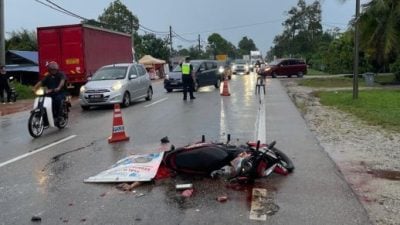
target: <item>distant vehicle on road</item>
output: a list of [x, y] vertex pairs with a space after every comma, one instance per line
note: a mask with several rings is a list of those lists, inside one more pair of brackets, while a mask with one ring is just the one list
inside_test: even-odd
[[241, 59], [237, 59], [232, 63], [231, 68], [233, 74], [248, 74], [250, 73], [250, 69], [249, 65], [245, 60]]
[[[196, 81], [195, 88], [196, 92], [200, 87], [212, 85], [219, 89], [221, 81], [221, 77], [218, 73], [218, 66], [217, 61], [213, 60], [191, 60], [190, 63], [192, 65], [196, 75], [195, 76]], [[166, 92], [171, 92], [175, 89], [182, 89], [182, 74], [180, 65], [177, 65], [166, 77], [164, 80], [164, 88], [168, 91]]]
[[226, 75], [229, 80], [230, 80], [232, 76], [232, 71], [230, 65], [227, 61], [223, 62], [218, 62], [218, 73], [221, 77], [221, 80], [224, 80], [224, 78]]
[[262, 70], [260, 70], [258, 74], [266, 76], [273, 76], [271, 77], [275, 78], [278, 76], [283, 76], [292, 77], [290, 76], [295, 75], [298, 77], [303, 77], [306, 73], [307, 75], [307, 66], [304, 60], [300, 59], [297, 59], [285, 58], [283, 59], [279, 59], [275, 60], [270, 63]]
[[127, 63], [123, 64], [117, 64], [105, 66], [99, 69], [85, 85], [80, 88], [80, 96], [79, 98], [82, 109], [87, 110], [92, 106], [107, 105], [120, 104], [124, 107], [128, 107], [132, 101], [138, 100], [144, 98], [148, 101], [152, 100], [153, 92], [150, 78], [145, 68], [142, 64], [132, 63]]

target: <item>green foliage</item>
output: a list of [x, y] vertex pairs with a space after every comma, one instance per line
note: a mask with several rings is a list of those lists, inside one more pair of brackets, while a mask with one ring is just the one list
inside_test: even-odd
[[306, 58], [307, 62], [311, 58], [312, 54], [317, 51], [319, 43], [322, 40], [323, 34], [321, 22], [321, 5], [319, 1], [315, 1], [309, 5], [306, 4], [305, 0], [299, 0], [296, 7], [292, 7], [288, 12], [288, 18], [283, 22], [284, 30], [282, 34], [278, 35], [274, 38], [274, 42], [275, 46], [266, 54], [270, 60], [275, 56], [280, 58], [283, 57], [291, 57]]
[[400, 56], [394, 63], [390, 65], [390, 71], [395, 75], [395, 79], [398, 81], [400, 81]]
[[119, 0], [114, 0], [116, 1], [111, 2], [108, 8], [104, 9], [103, 14], [98, 17], [99, 22], [108, 28], [118, 31], [131, 34], [135, 31], [137, 31], [139, 27], [139, 21], [137, 17]]
[[32, 90], [32, 86], [30, 86], [24, 85], [16, 81], [14, 81], [10, 84], [14, 87], [15, 87], [16, 91], [18, 94], [17, 100], [18, 99], [30, 99], [34, 98], [34, 94]]
[[208, 37], [208, 42], [207, 51], [212, 54], [211, 55], [215, 56], [221, 54], [227, 54], [229, 57], [234, 58], [236, 57], [236, 47], [231, 43], [225, 39], [220, 35], [220, 34], [214, 33]]
[[145, 55], [151, 55], [154, 57], [166, 60], [169, 60], [170, 50], [168, 47], [168, 40], [164, 40], [156, 37], [155, 35], [151, 34], [147, 34], [142, 36], [135, 34], [134, 42], [136, 47], [135, 50], [138, 57], [139, 58], [143, 57]]
[[376, 125], [397, 131], [400, 131], [400, 110], [400, 102], [399, 100], [400, 90], [374, 90], [372, 91], [360, 91], [358, 100], [352, 100], [352, 91], [318, 92], [322, 104], [336, 107], [341, 110], [351, 113], [362, 119], [372, 125]]
[[37, 51], [38, 47], [37, 46], [37, 41], [36, 32], [34, 31], [29, 31], [25, 29], [23, 29], [19, 31], [12, 31], [9, 38], [7, 39], [5, 44], [6, 50], [18, 50], [33, 51]]
[[238, 52], [237, 54], [241, 56], [245, 55], [249, 55], [250, 53], [250, 51], [258, 50], [254, 42], [251, 38], [247, 38], [247, 36], [245, 36], [239, 41], [238, 46]]

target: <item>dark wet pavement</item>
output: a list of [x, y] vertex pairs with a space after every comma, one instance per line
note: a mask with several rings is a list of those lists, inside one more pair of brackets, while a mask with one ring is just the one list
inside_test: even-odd
[[[76, 103], [72, 108], [70, 125], [64, 131], [46, 130], [42, 137], [34, 140], [29, 136], [26, 125], [28, 117], [27, 112], [0, 117], [0, 122], [8, 125], [0, 129], [0, 163], [72, 135], [76, 137], [46, 150], [0, 168], [0, 224], [31, 224], [31, 216], [38, 216], [42, 219], [41, 224], [157, 224], [161, 223], [166, 224], [259, 224], [260, 222], [249, 220], [251, 189], [255, 187], [267, 189], [268, 197], [265, 206], [268, 220], [262, 224], [369, 224], [366, 213], [327, 155], [321, 150], [315, 139], [308, 130], [296, 109], [290, 101], [277, 80], [269, 83], [267, 89], [266, 109], [267, 140], [277, 139], [277, 147], [287, 153], [294, 161], [297, 170], [293, 174], [286, 177], [274, 175], [266, 179], [260, 179], [252, 186], [242, 187], [229, 185], [222, 180], [213, 180], [200, 177], [181, 176], [145, 184], [128, 193], [118, 190], [114, 184], [103, 184], [83, 183], [83, 180], [108, 168], [118, 160], [131, 153], [148, 153], [153, 151], [153, 147], [163, 136], [168, 136], [172, 143], [178, 146], [201, 140], [201, 135], [205, 134], [207, 140], [224, 140], [227, 133], [231, 133], [233, 142], [238, 138], [241, 143], [254, 139], [258, 101], [254, 96], [255, 76], [234, 76], [231, 82], [231, 96], [222, 98], [214, 87], [204, 87], [196, 94], [197, 100], [182, 102], [182, 92], [165, 93], [160, 83], [155, 85], [154, 98], [151, 102], [142, 101], [134, 103], [131, 107], [122, 110], [126, 133], [131, 141], [109, 145], [106, 138], [111, 135], [112, 109], [107, 107], [83, 112]], [[176, 183], [192, 183], [194, 188], [193, 196], [187, 198], [181, 196], [181, 192], [175, 190]], [[228, 196], [227, 202], [220, 202], [215, 199], [222, 195]], [[154, 105], [149, 104], [168, 98]]]

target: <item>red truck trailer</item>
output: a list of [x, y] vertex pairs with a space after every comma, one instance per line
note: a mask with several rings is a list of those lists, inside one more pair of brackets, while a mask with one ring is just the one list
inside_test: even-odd
[[67, 76], [69, 85], [78, 90], [96, 70], [105, 65], [117, 63], [129, 63], [133, 61], [132, 48], [132, 40], [130, 35], [93, 26], [81, 24], [69, 25], [46, 27], [41, 27], [37, 28], [38, 51], [39, 59], [39, 77], [42, 78], [47, 74], [46, 66], [48, 62], [55, 61], [59, 63], [61, 69]]

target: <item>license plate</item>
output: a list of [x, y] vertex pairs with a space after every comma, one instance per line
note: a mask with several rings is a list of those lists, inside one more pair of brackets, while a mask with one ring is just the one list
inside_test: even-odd
[[97, 95], [89, 95], [89, 99], [99, 99], [103, 97], [103, 95], [99, 94], [95, 94]]

